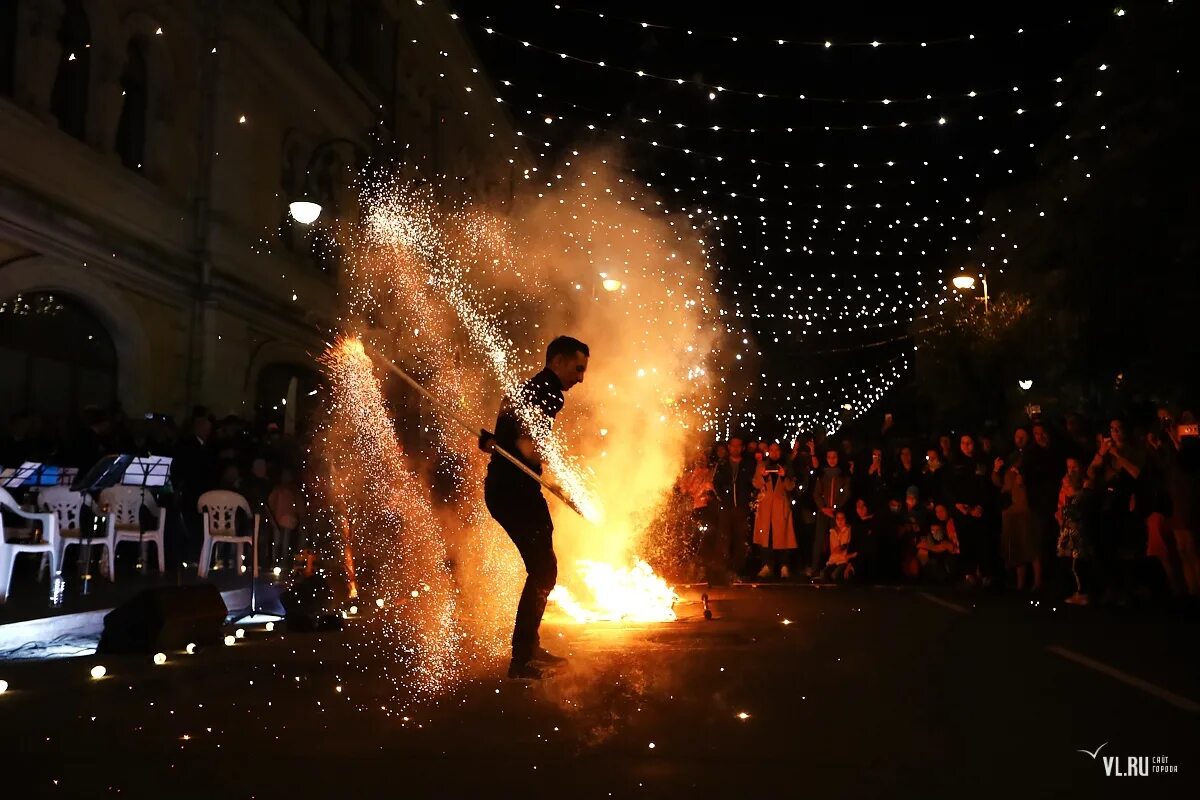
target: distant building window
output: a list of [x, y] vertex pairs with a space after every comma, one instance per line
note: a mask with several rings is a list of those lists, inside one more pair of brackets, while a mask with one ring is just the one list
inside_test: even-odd
[[86, 137], [86, 129], [90, 67], [90, 25], [81, 0], [65, 0], [64, 13], [58, 34], [61, 51], [51, 101], [51, 109], [59, 124], [61, 130], [81, 140]]
[[116, 135], [116, 150], [124, 166], [138, 172], [142, 172], [145, 154], [148, 96], [146, 46], [145, 40], [136, 36], [127, 44], [126, 59], [121, 79], [123, 104]]
[[74, 298], [54, 292], [32, 292], [0, 298], [0, 376], [0, 417], [28, 409], [49, 417], [66, 418], [88, 406], [109, 407], [116, 399], [118, 361], [113, 341], [107, 329], [83, 304]]

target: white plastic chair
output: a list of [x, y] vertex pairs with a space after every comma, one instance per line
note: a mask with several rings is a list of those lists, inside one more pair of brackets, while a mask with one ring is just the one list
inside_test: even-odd
[[7, 533], [0, 524], [0, 604], [5, 603], [10, 586], [16, 556], [21, 553], [35, 553], [48, 555], [50, 561], [51, 583], [59, 572], [60, 561], [57, 549], [58, 537], [58, 519], [54, 513], [33, 513], [22, 510], [15, 500], [4, 488], [0, 488], [0, 506], [19, 517], [41, 523], [43, 533], [41, 542], [8, 541]]
[[[72, 491], [65, 486], [53, 486], [40, 491], [37, 504], [44, 510], [55, 514], [58, 528], [58, 537], [55, 548], [58, 564], [65, 564], [66, 549], [71, 546], [78, 546], [83, 544], [81, 515], [82, 509], [86, 505], [95, 511], [95, 505], [87, 495]], [[91, 542], [105, 544], [105, 538], [98, 537]]]
[[[159, 508], [150, 492], [139, 487], [122, 485], [105, 488], [100, 495], [101, 504], [108, 506], [107, 538], [113, 544], [109, 551], [109, 576], [115, 583], [115, 558], [117, 545], [124, 542], [154, 543], [160, 572], [165, 572], [164, 537], [166, 518], [165, 509]], [[144, 504], [152, 513], [157, 513], [157, 526], [152, 530], [142, 532], [140, 512]]]
[[[258, 537], [260, 525], [260, 515], [252, 512], [248, 502], [241, 494], [230, 491], [217, 490], [204, 493], [198, 498], [197, 507], [202, 516], [204, 536], [198, 574], [200, 578], [206, 577], [211, 566], [214, 547], [219, 544], [230, 544], [241, 548], [240, 557], [244, 560], [246, 546], [251, 548], [253, 570], [257, 575], [257, 549], [255, 543]], [[253, 519], [253, 533], [249, 536], [239, 536], [236, 527], [237, 513], [239, 509]]]

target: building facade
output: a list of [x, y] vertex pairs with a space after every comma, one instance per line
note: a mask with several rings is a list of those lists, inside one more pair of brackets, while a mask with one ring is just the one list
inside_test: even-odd
[[[322, 227], [356, 212], [349, 180], [366, 153], [395, 155], [443, 189], [498, 201], [510, 197], [522, 157], [511, 125], [489, 91], [466, 41], [440, 3], [389, 0], [4, 0], [0, 4], [0, 421], [24, 409], [55, 418], [116, 404], [130, 417], [153, 412], [180, 417], [199, 404], [213, 412], [253, 418], [277, 405], [289, 387], [303, 399], [316, 378], [314, 362], [335, 323], [338, 262], [320, 242]], [[288, 216], [288, 204], [304, 195], [319, 200], [324, 210], [314, 225], [302, 226]]]

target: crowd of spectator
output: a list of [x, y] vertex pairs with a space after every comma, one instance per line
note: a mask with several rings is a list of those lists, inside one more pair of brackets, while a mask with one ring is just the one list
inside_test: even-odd
[[0, 466], [13, 467], [32, 462], [85, 472], [107, 454], [172, 457], [169, 485], [155, 492], [157, 505], [169, 507], [166, 546], [168, 564], [197, 563], [203, 532], [197, 509], [198, 498], [205, 492], [218, 489], [236, 492], [245, 497], [252, 512], [262, 516], [260, 565], [287, 568], [293, 555], [302, 547], [303, 494], [299, 482], [305, 450], [298, 436], [286, 435], [276, 423], [252, 424], [236, 416], [217, 418], [198, 406], [182, 426], [163, 414], [132, 419], [115, 410], [85, 409], [77, 423], [48, 427], [36, 413], [13, 414], [0, 438]]
[[1161, 408], [1155, 417], [1132, 421], [1116, 417], [1092, 426], [1075, 414], [1058, 423], [1038, 417], [1007, 435], [967, 432], [926, 437], [894, 435], [890, 414], [876, 440], [801, 438], [788, 443], [733, 438], [696, 457], [678, 485], [692, 508], [694, 553], [705, 578], [718, 584], [739, 577], [836, 581], [957, 583], [1027, 592], [1061, 592], [1072, 605], [1099, 602], [1122, 605], [1140, 598], [1200, 596], [1200, 564], [1195, 539], [1200, 527], [1200, 443], [1194, 414]]

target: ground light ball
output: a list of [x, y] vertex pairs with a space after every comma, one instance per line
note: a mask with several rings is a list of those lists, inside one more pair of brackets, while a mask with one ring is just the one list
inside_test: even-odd
[[102, 665], [96, 665], [91, 669], [90, 673], [92, 678], [97, 680], [105, 676], [106, 672], [106, 668]]
[[352, 615], [357, 615], [358, 611], [359, 610], [357, 605], [351, 605], [349, 609], [349, 613]]
[[188, 643], [185, 648], [185, 652], [190, 655], [195, 654], [196, 650], [196, 645], [193, 643]]
[[167, 658], [165, 653], [160, 652], [153, 655], [153, 661], [155, 665], [162, 665], [166, 663]]
[[235, 636], [237, 639], [241, 639], [245, 637], [245, 630], [241, 628], [237, 628], [235, 632]]
[[385, 601], [381, 598], [375, 600], [375, 602], [378, 608], [383, 608], [385, 604]]
[[233, 646], [235, 643], [235, 637], [232, 635], [226, 635], [224, 638], [224, 642], [226, 646]]
[[0, 695], [6, 692], [9, 686], [8, 682], [4, 680], [0, 680]]
[[267, 622], [265, 626], [265, 630], [269, 632], [273, 631], [275, 626], [274, 622]]

